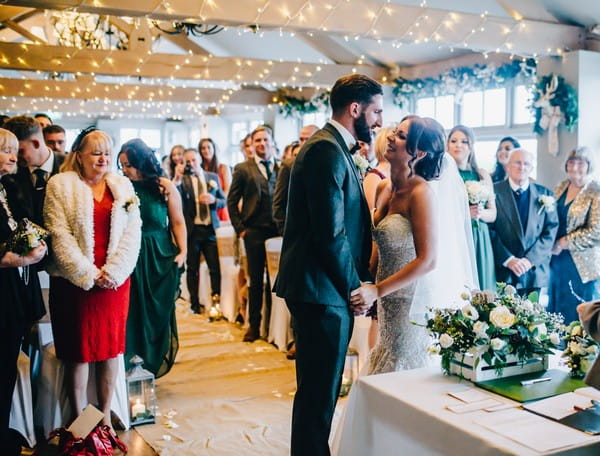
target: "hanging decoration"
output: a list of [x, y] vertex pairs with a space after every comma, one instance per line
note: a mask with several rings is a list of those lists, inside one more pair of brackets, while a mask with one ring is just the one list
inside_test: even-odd
[[306, 114], [325, 111], [328, 109], [330, 92], [329, 91], [316, 94], [309, 99], [300, 98], [289, 95], [282, 91], [281, 90], [273, 100], [279, 104], [279, 112], [286, 117], [300, 117]]
[[535, 92], [533, 101], [530, 107], [535, 115], [534, 132], [539, 135], [543, 134], [545, 130], [548, 130], [548, 151], [552, 156], [557, 156], [559, 152], [558, 129], [559, 124], [563, 121], [567, 130], [572, 132], [578, 121], [578, 106], [577, 93], [574, 87], [566, 83], [563, 77], [552, 74], [540, 77], [535, 87]]
[[224, 26], [217, 25], [201, 24], [186, 22], [170, 22], [166, 28], [160, 21], [152, 21], [153, 26], [164, 33], [171, 35], [175, 35], [183, 33], [188, 36], [190, 35], [197, 36], [205, 36], [214, 35], [224, 30]]
[[394, 80], [395, 86], [393, 90], [395, 103], [401, 108], [406, 108], [412, 96], [416, 94], [424, 96], [455, 95], [457, 103], [461, 103], [464, 92], [489, 89], [502, 86], [508, 81], [515, 79], [529, 84], [533, 84], [536, 72], [536, 63], [534, 59], [524, 59], [504, 64], [498, 67], [494, 64], [484, 65], [476, 65], [472, 67], [465, 67], [453, 68], [434, 78], [414, 79], [410, 80], [400, 77]]

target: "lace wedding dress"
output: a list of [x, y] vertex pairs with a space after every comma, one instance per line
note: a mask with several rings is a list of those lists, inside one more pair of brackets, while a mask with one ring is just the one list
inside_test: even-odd
[[[379, 300], [378, 307], [379, 338], [370, 355], [368, 370], [369, 375], [417, 368], [426, 366], [428, 362], [427, 348], [429, 344], [429, 337], [425, 329], [410, 322], [410, 312], [416, 285], [414, 281], [413, 283]], [[408, 263], [416, 257], [410, 221], [401, 214], [388, 214], [373, 230], [373, 235], [379, 251], [379, 260], [377, 274], [377, 282], [381, 281], [403, 268]]]

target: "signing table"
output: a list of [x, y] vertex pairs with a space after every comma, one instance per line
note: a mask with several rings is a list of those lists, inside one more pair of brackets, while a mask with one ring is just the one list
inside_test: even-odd
[[[600, 455], [600, 436], [593, 437], [554, 422], [515, 408], [494, 412], [479, 411], [457, 414], [447, 410], [446, 406], [461, 403], [446, 393], [472, 387], [472, 383], [453, 376], [442, 376], [439, 367], [428, 368], [371, 376], [362, 377], [354, 384], [341, 421], [333, 438], [333, 454], [348, 456], [405, 454], [410, 455], [514, 455], [567, 454]], [[565, 437], [575, 437], [578, 442], [565, 448], [543, 452], [537, 451], [499, 434], [480, 424], [484, 421], [505, 416], [525, 415], [539, 421], [537, 431], [545, 435], [554, 436], [565, 432]], [[486, 391], [491, 396], [506, 404], [519, 404]]]

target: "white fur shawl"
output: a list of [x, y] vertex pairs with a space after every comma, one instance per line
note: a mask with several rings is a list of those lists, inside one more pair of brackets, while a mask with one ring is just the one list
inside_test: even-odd
[[[54, 175], [47, 184], [44, 208], [44, 217], [46, 228], [50, 231], [51, 239], [52, 263], [47, 269], [51, 275], [63, 277], [84, 290], [90, 290], [94, 285], [94, 281], [100, 271], [94, 264], [94, 237], [93, 214], [94, 205], [92, 189], [74, 172], [70, 171]], [[110, 234], [106, 263], [101, 269], [120, 286], [132, 272], [137, 262], [141, 240], [141, 221], [138, 201], [131, 183], [127, 178], [109, 172], [106, 177], [106, 183], [112, 193], [114, 200], [111, 213]]]

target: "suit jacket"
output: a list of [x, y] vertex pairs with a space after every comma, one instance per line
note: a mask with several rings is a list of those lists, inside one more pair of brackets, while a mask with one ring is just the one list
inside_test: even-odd
[[[569, 208], [567, 216], [566, 238], [569, 250], [581, 279], [585, 283], [593, 280], [600, 279], [600, 183], [591, 179], [583, 188], [574, 199]], [[566, 179], [554, 190], [557, 201], [568, 188], [570, 182]]]
[[368, 265], [372, 245], [370, 216], [362, 185], [347, 146], [338, 131], [328, 123], [308, 140], [296, 158], [291, 174], [288, 205], [279, 271], [275, 286], [276, 295], [291, 300], [337, 306], [348, 306], [351, 291], [359, 287], [361, 281], [370, 280]]
[[[231, 222], [235, 230], [238, 235], [252, 225], [252, 218], [259, 210], [262, 196], [261, 183], [265, 179], [254, 159], [250, 159], [238, 164], [234, 169], [232, 180], [227, 199], [227, 207]], [[280, 163], [275, 159], [273, 172], [278, 175]], [[242, 199], [242, 206], [240, 211], [238, 204]]]
[[287, 209], [289, 185], [290, 177], [293, 164], [295, 159], [294, 158], [290, 158], [283, 161], [279, 169], [273, 200], [273, 216], [279, 235], [283, 235]]
[[[600, 341], [600, 301], [596, 301], [585, 307], [585, 309], [581, 316], [581, 321], [585, 329], [595, 341]], [[589, 371], [585, 379], [586, 383], [596, 388], [600, 389], [600, 356], [599, 356]]]
[[[538, 198], [543, 195], [552, 195], [551, 191], [540, 185], [530, 182], [529, 189], [530, 194], [528, 224], [524, 233], [520, 220], [517, 207], [509, 181], [505, 180], [494, 185], [497, 209], [497, 218], [490, 226], [490, 230], [495, 260], [497, 281], [513, 284], [518, 288], [547, 287], [549, 276], [549, 263], [552, 249], [558, 227], [558, 219], [556, 210], [543, 209]], [[512, 256], [519, 258], [525, 257], [532, 263], [533, 267], [519, 278], [502, 264]]]
[[[196, 209], [195, 198], [192, 178], [188, 175], [184, 175], [181, 184], [178, 188], [182, 196], [183, 211], [188, 235], [190, 235], [194, 226], [194, 220], [196, 216]], [[209, 205], [212, 227], [216, 230], [219, 226], [219, 219], [217, 213], [217, 209], [224, 207], [226, 203], [226, 198], [220, 187], [219, 179], [217, 174], [212, 172], [202, 171], [207, 185], [207, 192], [213, 195], [217, 201]]]
[[[16, 219], [28, 218], [37, 224], [43, 226], [43, 209], [45, 192], [35, 190], [33, 181], [30, 173], [28, 167], [19, 167], [16, 174], [8, 175], [3, 178], [3, 183], [7, 191], [10, 205], [16, 209], [14, 215]], [[53, 152], [54, 156], [53, 168], [49, 177], [51, 177], [58, 173], [60, 167], [65, 159], [64, 155]]]

